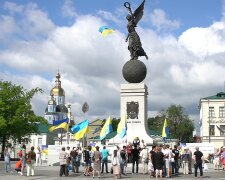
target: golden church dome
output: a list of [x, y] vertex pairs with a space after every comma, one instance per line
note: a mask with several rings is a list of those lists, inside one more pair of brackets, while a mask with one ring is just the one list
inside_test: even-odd
[[64, 90], [61, 86], [60, 75], [61, 74], [57, 73], [55, 83], [55, 87], [53, 88], [52, 89], [50, 93], [50, 95], [57, 96], [65, 96], [65, 94]]
[[51, 99], [48, 101], [48, 105], [56, 105], [56, 100], [55, 102], [54, 97], [55, 96], [51, 95]]

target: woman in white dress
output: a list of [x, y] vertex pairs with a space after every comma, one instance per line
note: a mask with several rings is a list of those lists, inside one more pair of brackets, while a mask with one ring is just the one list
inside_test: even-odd
[[114, 150], [112, 158], [112, 165], [113, 171], [114, 179], [120, 178], [120, 160], [121, 162], [119, 154], [118, 153], [117, 154], [118, 150]]

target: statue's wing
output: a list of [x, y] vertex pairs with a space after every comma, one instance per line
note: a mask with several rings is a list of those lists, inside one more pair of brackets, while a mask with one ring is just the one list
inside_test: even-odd
[[143, 0], [143, 1], [139, 7], [134, 11], [133, 15], [135, 23], [136, 24], [139, 22], [143, 15], [144, 11], [144, 6], [145, 0]]

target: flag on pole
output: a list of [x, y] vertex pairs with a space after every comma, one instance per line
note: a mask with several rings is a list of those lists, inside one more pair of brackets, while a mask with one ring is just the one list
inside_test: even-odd
[[101, 26], [99, 29], [99, 31], [102, 35], [103, 37], [107, 36], [107, 35], [115, 32], [115, 30], [107, 26]]
[[166, 117], [165, 119], [162, 131], [162, 135], [164, 143], [166, 142], [166, 138], [170, 137], [169, 136], [169, 130], [167, 122], [167, 121]]
[[117, 128], [117, 134], [119, 134], [119, 136], [121, 139], [126, 135], [127, 127], [127, 123], [126, 125], [127, 118], [126, 114], [125, 114], [120, 121]]
[[112, 133], [113, 128], [112, 130], [112, 120], [110, 116], [109, 117], [105, 123], [100, 133], [100, 140], [103, 140], [111, 131]]
[[62, 129], [68, 130], [68, 124], [69, 120], [67, 117], [66, 119], [60, 120], [53, 120], [53, 126], [49, 128], [50, 133], [51, 132], [57, 129], [63, 128]]
[[87, 119], [78, 124], [73, 126], [71, 129], [71, 130], [74, 135], [74, 139], [77, 140], [81, 139], [84, 135], [87, 131], [88, 133], [89, 127], [88, 128], [89, 122], [89, 120]]

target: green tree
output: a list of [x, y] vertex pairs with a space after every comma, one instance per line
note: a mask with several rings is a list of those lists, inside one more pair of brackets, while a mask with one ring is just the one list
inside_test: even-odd
[[148, 127], [157, 131], [161, 132], [162, 130], [165, 118], [167, 118], [167, 122], [169, 127], [170, 134], [170, 138], [175, 138], [182, 142], [190, 142], [193, 140], [192, 133], [194, 129], [193, 121], [189, 118], [189, 116], [185, 114], [184, 109], [181, 105], [172, 105], [167, 108], [168, 109], [162, 110], [161, 110], [157, 116], [153, 118], [149, 118], [148, 121]]
[[47, 123], [43, 117], [35, 115], [32, 109], [31, 101], [34, 95], [39, 92], [42, 93], [42, 90], [39, 88], [35, 88], [29, 91], [23, 88], [22, 86], [13, 84], [7, 81], [0, 81], [0, 142], [2, 145], [2, 153], [4, 149], [10, 138], [16, 141], [21, 142], [22, 138], [29, 135], [33, 133], [38, 133], [37, 123]]

